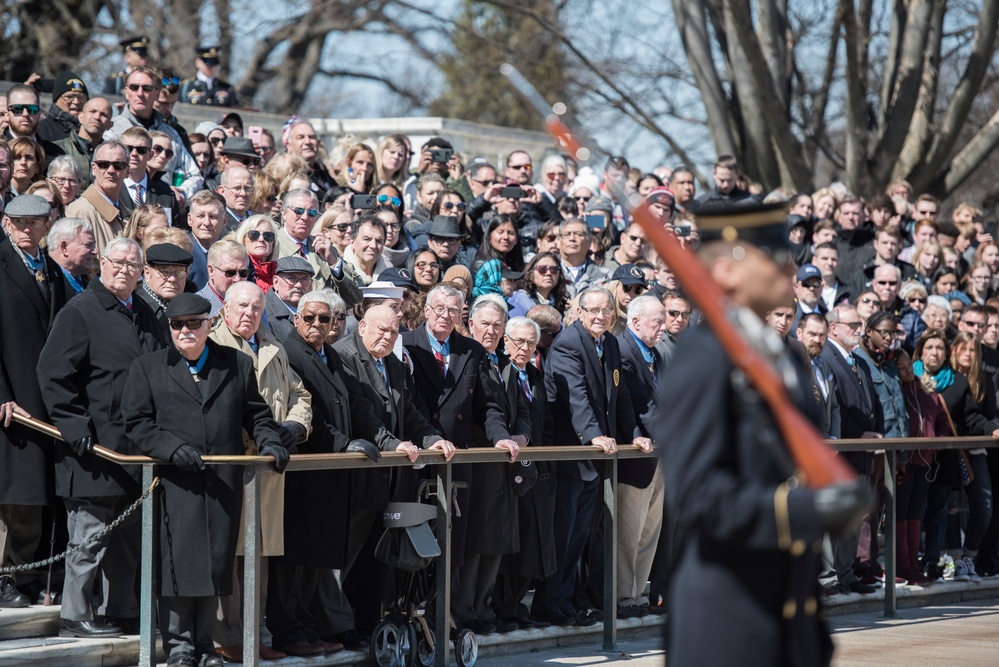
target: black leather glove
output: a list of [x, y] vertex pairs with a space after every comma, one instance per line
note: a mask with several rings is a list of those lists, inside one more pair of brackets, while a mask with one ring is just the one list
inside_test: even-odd
[[871, 504], [871, 494], [867, 480], [858, 479], [851, 482], [841, 484], [837, 484], [816, 490], [814, 494], [815, 509], [824, 528], [832, 535], [840, 535], [856, 527]]
[[289, 451], [295, 446], [304, 428], [301, 424], [292, 421], [279, 422], [277, 431], [280, 438], [282, 446]]
[[71, 448], [76, 455], [81, 457], [91, 452], [93, 448], [93, 440], [92, 436], [88, 435], [70, 444]]
[[171, 455], [171, 462], [175, 464], [179, 469], [187, 471], [204, 471], [205, 465], [199, 453], [191, 446], [187, 444], [183, 444]]
[[381, 453], [375, 445], [369, 441], [362, 439], [352, 439], [344, 451], [351, 452], [360, 452], [365, 454], [371, 461], [378, 462], [380, 459]]
[[288, 464], [290, 459], [290, 455], [287, 449], [283, 446], [272, 444], [267, 444], [259, 449], [260, 456], [273, 456], [275, 460], [274, 464], [276, 472], [283, 473]]

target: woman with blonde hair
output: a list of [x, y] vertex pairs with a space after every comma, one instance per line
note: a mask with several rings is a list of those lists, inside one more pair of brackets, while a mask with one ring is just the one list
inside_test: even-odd
[[370, 147], [362, 143], [356, 143], [348, 149], [343, 159], [334, 166], [334, 177], [338, 184], [357, 193], [369, 193], [376, 183], [375, 152]]
[[334, 206], [323, 211], [314, 225], [312, 232], [313, 236], [325, 235], [342, 257], [347, 247], [353, 240], [352, 232], [353, 214], [347, 207]]
[[403, 185], [408, 177], [407, 169], [411, 152], [408, 138], [401, 134], [393, 134], [383, 137], [378, 143], [374, 154], [376, 159], [376, 180], [380, 183], [391, 183], [399, 187]]
[[274, 178], [275, 181], [280, 184], [290, 175], [296, 173], [309, 173], [309, 167], [307, 162], [300, 156], [292, 153], [283, 152], [278, 154], [270, 160], [264, 169], [264, 171]]
[[124, 236], [132, 239], [142, 245], [144, 236], [150, 230], [157, 227], [169, 227], [165, 209], [158, 204], [148, 204], [135, 208], [130, 217], [124, 231]]
[[928, 288], [932, 285], [932, 278], [937, 271], [944, 265], [943, 249], [937, 241], [932, 239], [924, 242], [918, 246], [913, 254], [912, 263], [916, 270], [918, 279], [922, 284]]
[[277, 225], [267, 215], [257, 214], [249, 217], [242, 221], [233, 235], [234, 239], [246, 249], [251, 261], [252, 277], [260, 289], [266, 292], [272, 287], [277, 264], [276, 260], [277, 246]]
[[813, 193], [812, 197], [814, 212], [815, 220], [832, 219], [839, 205], [839, 199], [831, 188], [823, 188]]
[[265, 213], [275, 220], [280, 220], [279, 183], [269, 174], [265, 171], [258, 169], [251, 171], [254, 187], [254, 194], [250, 204], [249, 210], [259, 213]]
[[66, 209], [58, 184], [51, 180], [41, 180], [33, 183], [28, 188], [25, 194], [34, 194], [40, 196], [46, 200], [51, 206], [50, 217], [50, 225], [65, 216]]
[[193, 252], [193, 243], [189, 234], [180, 228], [174, 227], [159, 227], [147, 228], [140, 243], [144, 253], [153, 245], [167, 243], [175, 245], [189, 252]]

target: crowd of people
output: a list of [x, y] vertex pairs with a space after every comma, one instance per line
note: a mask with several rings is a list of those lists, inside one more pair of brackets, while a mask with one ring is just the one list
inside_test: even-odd
[[[407, 468], [282, 473], [292, 453], [360, 452], [376, 462], [384, 450], [404, 452], [416, 463], [422, 449], [504, 448], [512, 463], [455, 466], [459, 489], [453, 524], [452, 619], [480, 634], [544, 626], [594, 625], [601, 617], [604, 531], [597, 503], [603, 470], [591, 460], [520, 465], [519, 451], [533, 445], [590, 445], [610, 455], [629, 442], [648, 452], [670, 445], [657, 435], [673, 349], [691, 322], [693, 306], [629, 212], [637, 198], [690, 251], [699, 247], [698, 206], [787, 202], [788, 300], [765, 320], [812, 371], [812, 398], [828, 438], [999, 435], [999, 250], [975, 207], [962, 203], [946, 221], [939, 201], [900, 182], [867, 202], [837, 184], [814, 193], [762, 192], [728, 156], [716, 161], [712, 188], [697, 198], [695, 175], [686, 167], [641, 170], [614, 156], [598, 172], [554, 151], [540, 160], [514, 149], [500, 165], [458, 152], [441, 136], [414, 148], [406, 135], [385, 135], [374, 146], [346, 138], [327, 149], [308, 120], [291, 117], [278, 137], [232, 113], [187, 129], [173, 115], [182, 81], [147, 64], [141, 38], [123, 41], [128, 68], [111, 82], [126, 100], [117, 108], [69, 71], [56, 76], [48, 111], [32, 84], [15, 85], [6, 92], [0, 146], [0, 319], [0, 547], [4, 566], [33, 562], [50, 532], [81, 548], [65, 560], [60, 635], [115, 637], [137, 628], [138, 519], [134, 514], [105, 536], [95, 538], [141, 494], [137, 471], [95, 456], [94, 445], [169, 461], [159, 472], [157, 588], [160, 631], [170, 665], [215, 665], [241, 658], [240, 469], [205, 464], [205, 455], [258, 453], [275, 457], [275, 470], [262, 478], [264, 608], [273, 646], [245, 647], [269, 658], [361, 648], [396, 589], [392, 569], [373, 557], [387, 502], [415, 500], [420, 471]], [[899, 575], [913, 584], [995, 575], [999, 527], [990, 507], [997, 457], [984, 449], [934, 451], [931, 447], [901, 457], [897, 510]], [[625, 618], [665, 613], [677, 530], [665, 505], [662, 463], [650, 457], [619, 462], [617, 518], [617, 616]], [[828, 593], [871, 593], [883, 578], [877, 537], [883, 511], [882, 457], [857, 452], [843, 456], [880, 491], [859, 530], [829, 537], [822, 580]], [[45, 588], [41, 571], [0, 578], [0, 608], [34, 605]], [[55, 424], [64, 444], [11, 420], [15, 412]], [[197, 51], [202, 66], [218, 60], [210, 48]]]

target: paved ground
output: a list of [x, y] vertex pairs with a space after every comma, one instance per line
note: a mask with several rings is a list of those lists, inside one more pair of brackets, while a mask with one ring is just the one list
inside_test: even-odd
[[[999, 664], [999, 601], [988, 601], [976, 605], [961, 604], [901, 610], [897, 619], [886, 619], [877, 614], [861, 614], [833, 617], [832, 624], [837, 650], [833, 667], [919, 667], [925, 665], [959, 664], [963, 667], [994, 667]], [[582, 667], [595, 666], [662, 667], [665, 659], [658, 639], [648, 639], [620, 643], [618, 653], [604, 653], [589, 646], [552, 649], [527, 654], [481, 659], [475, 664], [482, 667]]]

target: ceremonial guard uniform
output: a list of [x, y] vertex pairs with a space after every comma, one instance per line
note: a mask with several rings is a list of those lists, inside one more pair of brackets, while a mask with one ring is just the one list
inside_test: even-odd
[[219, 46], [199, 46], [196, 51], [199, 63], [197, 75], [182, 81], [180, 90], [179, 101], [191, 104], [226, 107], [237, 106], [235, 88], [230, 84], [214, 77], [214, 73], [219, 64]]
[[[127, 61], [136, 58], [141, 59], [143, 65], [148, 55], [148, 37], [144, 35], [139, 35], [119, 40]], [[103, 94], [123, 97], [125, 85], [129, 74], [133, 68], [126, 64], [125, 68], [105, 80], [103, 88]]]

